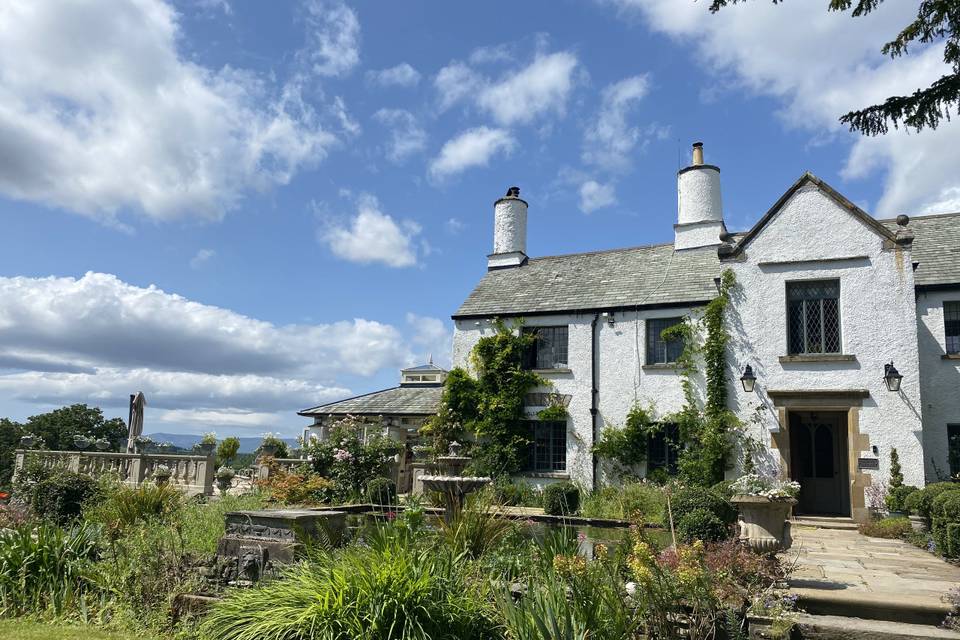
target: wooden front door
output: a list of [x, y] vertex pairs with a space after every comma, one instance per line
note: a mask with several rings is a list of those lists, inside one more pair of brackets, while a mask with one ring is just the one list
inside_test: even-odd
[[850, 515], [847, 485], [846, 414], [837, 412], [790, 412], [791, 477], [800, 483], [801, 487], [797, 511], [805, 514]]

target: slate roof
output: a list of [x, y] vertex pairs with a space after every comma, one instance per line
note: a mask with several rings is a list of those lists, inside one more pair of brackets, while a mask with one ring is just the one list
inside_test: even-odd
[[[656, 305], [705, 303], [717, 295], [714, 279], [721, 272], [716, 246], [673, 252], [673, 243], [655, 245], [578, 254], [532, 258], [523, 266], [488, 271], [452, 317], [456, 319], [475, 317], [530, 315]], [[960, 213], [912, 217], [909, 226], [915, 235], [912, 254], [913, 260], [920, 263], [915, 275], [917, 286], [960, 284]], [[895, 220], [880, 220], [883, 226], [895, 232], [897, 227]], [[745, 234], [734, 234], [735, 241]]]
[[641, 247], [529, 259], [524, 266], [488, 271], [455, 314], [453, 318], [526, 314], [679, 303], [708, 301], [716, 295], [715, 277], [720, 272], [716, 246], [673, 252], [673, 243]]
[[442, 368], [431, 363], [432, 364], [427, 364], [409, 367], [402, 369], [402, 372], [445, 372]]
[[[960, 284], [960, 212], [947, 214], [911, 217], [908, 227], [915, 235], [911, 256], [913, 261], [920, 264], [914, 274], [916, 287], [921, 287]], [[894, 231], [898, 228], [894, 220], [880, 220], [883, 225]]]
[[331, 415], [400, 415], [423, 416], [436, 414], [443, 389], [441, 385], [431, 386], [409, 386], [395, 387], [358, 396], [344, 400], [330, 403], [299, 411], [298, 415], [309, 417]]

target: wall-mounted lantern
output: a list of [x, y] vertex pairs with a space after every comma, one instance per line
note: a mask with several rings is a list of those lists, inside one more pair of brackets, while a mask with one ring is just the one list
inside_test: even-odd
[[756, 381], [756, 377], [753, 372], [751, 365], [747, 364], [745, 368], [743, 374], [740, 378], [744, 391], [748, 393], [754, 392]]
[[613, 312], [604, 312], [600, 315], [605, 318], [607, 324], [612, 328], [615, 324], [615, 317]]
[[889, 391], [894, 392], [899, 392], [901, 386], [901, 382], [903, 377], [894, 366], [893, 362], [884, 365], [885, 369], [884, 380]]

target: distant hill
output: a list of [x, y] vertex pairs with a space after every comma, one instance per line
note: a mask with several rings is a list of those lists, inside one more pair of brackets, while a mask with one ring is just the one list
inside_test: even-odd
[[[190, 449], [201, 440], [202, 436], [198, 434], [149, 433], [148, 436], [157, 443], [168, 442], [176, 447], [183, 449]], [[239, 437], [240, 443], [239, 453], [253, 453], [259, 447], [262, 437]], [[292, 448], [296, 448], [299, 446], [295, 438], [281, 438]]]

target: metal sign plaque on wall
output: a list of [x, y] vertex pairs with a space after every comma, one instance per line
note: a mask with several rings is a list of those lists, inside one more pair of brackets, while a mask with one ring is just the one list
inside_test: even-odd
[[871, 469], [872, 470], [879, 470], [879, 458], [858, 458], [858, 469], [863, 470]]

